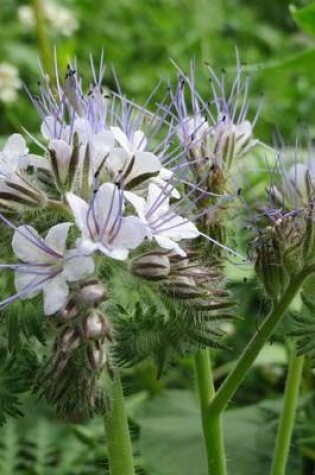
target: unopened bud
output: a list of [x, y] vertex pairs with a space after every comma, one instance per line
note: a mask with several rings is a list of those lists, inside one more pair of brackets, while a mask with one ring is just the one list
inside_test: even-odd
[[201, 297], [205, 295], [205, 291], [201, 290], [196, 284], [193, 278], [187, 277], [185, 276], [177, 275], [168, 281], [166, 286], [164, 287], [164, 291], [171, 296], [180, 298], [184, 299], [195, 298]]
[[107, 337], [111, 341], [111, 334], [110, 327], [108, 321], [104, 315], [96, 311], [92, 311], [86, 318], [83, 324], [83, 331], [85, 336], [89, 339], [99, 339], [103, 337]]
[[61, 341], [61, 350], [66, 353], [71, 352], [75, 350], [79, 347], [80, 343], [80, 338], [76, 330], [72, 329], [67, 329], [62, 336]]
[[167, 253], [154, 252], [150, 252], [139, 257], [132, 262], [132, 272], [136, 275], [149, 280], [159, 280], [167, 278], [170, 272], [170, 262]]
[[76, 306], [74, 301], [71, 298], [66, 305], [59, 313], [60, 318], [64, 320], [71, 320], [75, 318], [78, 314], [78, 310]]
[[87, 351], [88, 357], [89, 362], [93, 370], [97, 371], [101, 369], [106, 363], [107, 359], [107, 354], [105, 349], [100, 345], [96, 343], [91, 343], [88, 347]]
[[102, 283], [97, 279], [91, 279], [84, 282], [81, 287], [77, 294], [78, 300], [82, 303], [88, 305], [92, 305], [96, 306], [108, 298], [106, 290]]

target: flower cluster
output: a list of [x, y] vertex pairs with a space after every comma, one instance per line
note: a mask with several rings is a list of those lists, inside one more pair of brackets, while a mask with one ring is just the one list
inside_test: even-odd
[[[34, 139], [44, 153], [40, 155], [30, 154], [22, 135], [14, 134], [8, 141], [0, 155], [0, 204], [3, 212], [2, 221], [15, 229], [12, 246], [15, 255], [21, 260], [21, 264], [4, 265], [15, 270], [16, 277], [15, 282], [17, 293], [0, 304], [2, 308], [16, 298], [31, 298], [40, 291], [44, 291], [44, 313], [50, 315], [65, 308], [69, 295], [68, 282], [80, 281], [94, 271], [93, 259], [98, 255], [120, 260], [126, 260], [131, 250], [154, 243], [181, 256], [186, 256], [181, 241], [193, 239], [201, 235], [192, 219], [195, 203], [193, 193], [181, 194], [181, 182], [188, 169], [183, 159], [185, 148], [172, 147], [170, 138], [176, 136], [176, 129], [170, 124], [161, 140], [161, 130], [165, 123], [164, 116], [150, 116], [145, 109], [137, 108], [122, 96], [107, 96], [102, 89], [103, 64], [98, 75], [92, 65], [93, 81], [87, 93], [83, 92], [81, 79], [74, 68], [69, 66], [63, 85], [58, 81], [53, 89], [44, 75], [38, 96], [31, 97], [42, 118], [41, 130], [42, 140]], [[33, 226], [27, 225], [16, 227], [5, 217], [7, 213], [21, 213], [32, 208], [46, 210], [57, 210], [68, 220], [46, 230], [46, 238], [42, 237]], [[68, 249], [67, 241], [72, 243], [72, 248]]]

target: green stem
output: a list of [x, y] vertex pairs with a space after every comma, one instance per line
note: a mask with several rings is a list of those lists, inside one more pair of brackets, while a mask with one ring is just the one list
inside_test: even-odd
[[226, 475], [226, 466], [220, 414], [213, 416], [210, 423], [208, 419], [208, 410], [209, 402], [215, 397], [215, 391], [209, 351], [207, 350], [199, 350], [195, 355], [195, 362], [196, 376], [198, 388], [201, 410], [203, 433], [207, 454], [209, 475]]
[[234, 368], [224, 382], [209, 405], [207, 417], [211, 419], [211, 415], [221, 413], [225, 408], [243, 381], [253, 363], [263, 346], [269, 338], [282, 317], [284, 313], [294, 298], [304, 280], [310, 272], [306, 271], [298, 274], [291, 281], [283, 296], [273, 307], [270, 313], [266, 318], [258, 330], [252, 338], [240, 356]]
[[281, 414], [272, 464], [271, 475], [285, 475], [288, 461], [291, 440], [294, 424], [298, 396], [302, 375], [304, 356], [296, 356], [295, 349], [293, 346], [291, 353], [288, 374], [286, 383], [283, 408]]
[[48, 36], [46, 28], [46, 24], [44, 12], [44, 5], [42, 0], [32, 0], [33, 7], [34, 11], [36, 32], [38, 44], [44, 69], [49, 75], [51, 77], [53, 77], [53, 73], [50, 60], [51, 56], [49, 36]]
[[107, 439], [108, 455], [109, 459], [110, 475], [134, 475], [135, 473], [134, 469], [132, 445], [129, 430], [127, 416], [124, 399], [123, 391], [120, 378], [118, 374], [116, 374], [114, 379], [112, 396], [113, 400], [113, 406], [110, 415], [105, 417], [105, 424]]

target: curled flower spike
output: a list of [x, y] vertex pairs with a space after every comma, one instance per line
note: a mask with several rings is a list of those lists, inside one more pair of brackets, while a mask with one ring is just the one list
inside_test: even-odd
[[[23, 263], [12, 265], [2, 265], [2, 267], [12, 268], [15, 272], [15, 285], [17, 292], [14, 296], [8, 298], [0, 303], [0, 308], [3, 308], [19, 298], [32, 298], [43, 290], [44, 296], [44, 311], [45, 315], [50, 315], [55, 313], [64, 307], [67, 301], [69, 293], [69, 288], [67, 282], [73, 282], [86, 277], [94, 271], [94, 263], [92, 258], [84, 256], [76, 249], [66, 250], [66, 242], [69, 230], [72, 223], [61, 223], [51, 228], [47, 234], [45, 239], [41, 238], [35, 229], [31, 226], [21, 226], [15, 229], [12, 242], [12, 246], [14, 253]], [[3, 220], [9, 224], [6, 219], [2, 217]]]
[[144, 240], [146, 233], [146, 226], [135, 216], [122, 217], [123, 205], [123, 193], [115, 184], [107, 183], [100, 186], [90, 203], [85, 202], [83, 199], [71, 193], [67, 193], [67, 199], [75, 218], [76, 223], [82, 234], [81, 238], [78, 242], [79, 247], [83, 252], [88, 254], [98, 250], [106, 255], [115, 259], [122, 260], [127, 259], [129, 250], [137, 247]]

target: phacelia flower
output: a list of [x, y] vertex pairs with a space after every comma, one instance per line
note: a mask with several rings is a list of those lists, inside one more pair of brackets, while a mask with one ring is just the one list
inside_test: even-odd
[[192, 222], [176, 213], [169, 203], [169, 195], [164, 193], [158, 185], [150, 184], [148, 188], [148, 195], [146, 200], [130, 192], [125, 192], [126, 197], [137, 211], [139, 217], [147, 227], [147, 235], [149, 239], [154, 239], [160, 247], [171, 250], [181, 255], [185, 255], [184, 251], [176, 242], [185, 239], [193, 239], [199, 236], [199, 231]]
[[146, 236], [146, 226], [136, 216], [129, 216], [123, 217], [123, 193], [117, 186], [111, 183], [104, 183], [98, 190], [92, 200], [88, 203], [78, 196], [72, 193], [67, 193], [67, 200], [73, 212], [76, 223], [82, 234], [78, 242], [78, 246], [83, 252], [88, 254], [98, 250], [106, 255], [115, 259], [122, 260], [127, 259], [129, 250], [138, 247]]
[[43, 290], [44, 297], [44, 311], [45, 315], [51, 315], [62, 309], [66, 304], [69, 294], [68, 282], [74, 282], [84, 278], [93, 272], [94, 268], [94, 263], [91, 257], [84, 256], [76, 249], [67, 250], [66, 245], [69, 229], [72, 223], [62, 223], [51, 227], [44, 240], [32, 226], [27, 225], [16, 228], [12, 242], [12, 247], [15, 255], [22, 261], [20, 264], [3, 266], [14, 269], [15, 273], [15, 285], [17, 294], [1, 302], [0, 307], [4, 307], [13, 301], [18, 298], [32, 298]]

